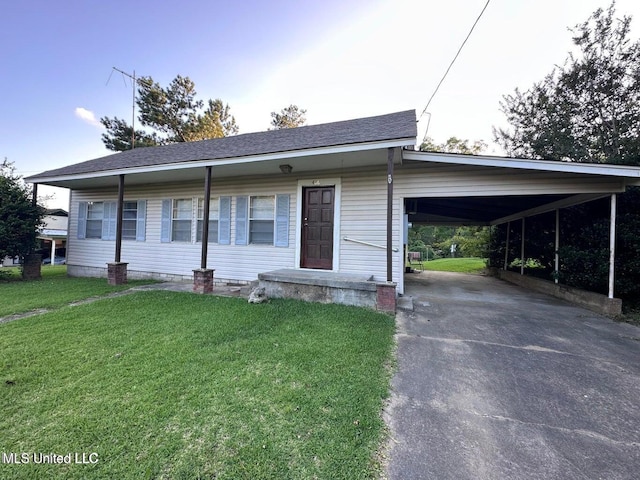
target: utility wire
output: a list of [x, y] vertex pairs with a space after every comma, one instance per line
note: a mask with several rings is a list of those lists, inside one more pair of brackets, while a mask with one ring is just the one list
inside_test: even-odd
[[[430, 104], [447, 76], [449, 72], [471, 35], [480, 19], [483, 15], [491, 0], [487, 0], [487, 1], [471, 28], [445, 72], [443, 76], [437, 86], [426, 105], [418, 120], [419, 122], [426, 112]], [[425, 139], [427, 133], [425, 131]], [[428, 132], [428, 126], [427, 129]]]

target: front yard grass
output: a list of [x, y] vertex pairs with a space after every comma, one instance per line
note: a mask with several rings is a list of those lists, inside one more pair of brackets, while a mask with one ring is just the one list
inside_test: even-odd
[[23, 313], [38, 309], [48, 309], [60, 307], [79, 300], [94, 296], [98, 296], [125, 290], [139, 284], [150, 283], [150, 281], [131, 281], [126, 285], [110, 286], [105, 278], [80, 278], [68, 277], [66, 273], [66, 265], [42, 266], [42, 279], [34, 281], [22, 281], [19, 268], [5, 269], [11, 274], [3, 276], [4, 280], [0, 281], [0, 317], [14, 314]]
[[98, 463], [42, 464], [14, 464], [0, 462], [0, 478], [29, 479], [33, 478], [300, 479], [363, 479], [377, 476], [376, 452], [384, 432], [381, 409], [388, 394], [394, 330], [394, 318], [361, 308], [280, 300], [253, 306], [245, 300], [154, 290], [98, 301], [0, 325], [0, 451], [32, 454], [84, 454]]

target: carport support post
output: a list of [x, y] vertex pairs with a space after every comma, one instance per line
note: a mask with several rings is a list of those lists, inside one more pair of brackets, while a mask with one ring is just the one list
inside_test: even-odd
[[555, 259], [555, 269], [554, 282], [557, 284], [559, 281], [559, 250], [560, 234], [559, 230], [560, 224], [560, 218], [559, 209], [555, 209], [555, 253], [554, 252]]
[[117, 263], [121, 262], [122, 231], [123, 221], [123, 215], [124, 181], [124, 174], [119, 175], [118, 197], [116, 219], [116, 234], [115, 253], [115, 257], [114, 261]]
[[610, 229], [610, 246], [609, 269], [609, 281], [608, 298], [613, 299], [614, 297], [614, 283], [615, 273], [614, 269], [615, 261], [615, 245], [616, 223], [616, 216], [617, 198], [616, 194], [611, 194]]
[[213, 280], [214, 270], [207, 268], [208, 247], [210, 202], [211, 196], [211, 166], [207, 166], [206, 169], [204, 191], [203, 220], [202, 225], [202, 233], [201, 238], [202, 242], [201, 249], [201, 262], [200, 269], [193, 270], [194, 276], [193, 291], [199, 293], [211, 293], [213, 290]]
[[127, 263], [121, 261], [122, 229], [123, 224], [124, 184], [124, 174], [119, 174], [118, 191], [118, 197], [116, 213], [116, 228], [115, 251], [115, 255], [114, 262], [107, 264], [108, 268], [107, 275], [109, 285], [119, 285], [127, 283]]
[[504, 265], [503, 270], [507, 271], [508, 261], [509, 241], [510, 234], [511, 222], [507, 222], [507, 232], [506, 237], [505, 254]]
[[521, 239], [521, 270], [520, 274], [524, 276], [524, 272], [525, 258], [524, 260], [525, 252], [525, 219], [523, 216], [522, 220]]
[[393, 163], [394, 155], [394, 148], [388, 148], [387, 169], [387, 235], [386, 242], [387, 282], [392, 282], [393, 260], [392, 230], [393, 226], [393, 181], [394, 167]]

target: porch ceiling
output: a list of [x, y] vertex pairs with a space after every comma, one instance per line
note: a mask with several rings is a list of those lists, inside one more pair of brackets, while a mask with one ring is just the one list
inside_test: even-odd
[[606, 195], [601, 194], [565, 195], [540, 195], [461, 197], [409, 198], [405, 200], [406, 210], [409, 215], [409, 222], [416, 224], [443, 225], [455, 226], [466, 225], [487, 225], [498, 224], [523, 217], [543, 213], [559, 208], [563, 208], [601, 198]]

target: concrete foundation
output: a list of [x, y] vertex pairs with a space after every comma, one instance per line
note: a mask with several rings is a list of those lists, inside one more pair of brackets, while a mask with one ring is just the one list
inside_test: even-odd
[[[127, 274], [128, 279], [135, 280], [145, 280], [150, 279], [165, 282], [176, 282], [193, 283], [193, 275], [192, 271], [185, 275], [142, 271], [128, 269]], [[107, 268], [82, 266], [67, 264], [67, 275], [73, 277], [88, 277], [107, 278], [108, 275]], [[250, 285], [250, 281], [214, 277], [214, 286], [233, 285]]]
[[622, 311], [622, 300], [615, 298], [611, 299], [604, 295], [554, 283], [553, 282], [508, 271], [497, 269], [494, 271], [498, 277], [509, 282], [522, 286], [529, 289], [565, 300], [603, 315], [610, 316], [620, 315]]
[[315, 270], [292, 270], [284, 269], [258, 274], [259, 285], [264, 288], [268, 297], [277, 298], [293, 298], [311, 302], [328, 303], [333, 303], [366, 307], [394, 313], [396, 305], [396, 284], [392, 282], [375, 282], [371, 276], [338, 273]]

